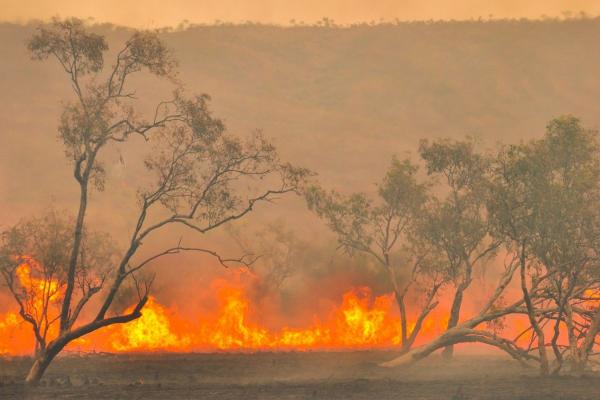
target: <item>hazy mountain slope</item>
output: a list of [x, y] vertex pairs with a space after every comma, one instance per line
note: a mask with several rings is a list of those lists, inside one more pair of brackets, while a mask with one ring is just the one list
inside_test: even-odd
[[[206, 92], [212, 95], [214, 109], [235, 131], [246, 132], [258, 127], [274, 138], [287, 158], [318, 171], [326, 184], [347, 189], [366, 189], [379, 178], [392, 155], [415, 149], [420, 138], [472, 134], [491, 144], [498, 140], [509, 141], [540, 134], [549, 118], [564, 113], [577, 114], [592, 128], [600, 122], [597, 97], [600, 92], [600, 19], [564, 22], [481, 22], [389, 25], [346, 28], [236, 26], [198, 27], [163, 35], [180, 61], [181, 77], [191, 92]], [[55, 136], [61, 100], [69, 99], [68, 83], [55, 64], [30, 61], [24, 44], [34, 27], [2, 24], [0, 33], [0, 206], [12, 216], [41, 199], [55, 198], [59, 204], [72, 197], [74, 187]], [[112, 50], [128, 35], [125, 30], [103, 26], [94, 28], [108, 35]], [[144, 77], [140, 94], [161, 92], [166, 87]], [[136, 180], [122, 176], [126, 185]]]

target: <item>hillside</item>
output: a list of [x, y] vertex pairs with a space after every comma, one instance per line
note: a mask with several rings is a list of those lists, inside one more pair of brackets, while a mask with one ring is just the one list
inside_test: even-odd
[[[215, 114], [224, 118], [231, 129], [244, 134], [258, 128], [276, 141], [285, 158], [317, 171], [323, 184], [343, 190], [369, 190], [385, 169], [392, 155], [415, 149], [420, 138], [473, 135], [489, 146], [498, 141], [508, 142], [541, 134], [548, 119], [569, 112], [581, 117], [587, 126], [596, 127], [600, 121], [597, 99], [600, 92], [600, 19], [562, 21], [522, 21], [415, 23], [339, 28], [335, 27], [199, 26], [163, 34], [180, 63], [181, 78], [190, 91], [212, 94]], [[34, 30], [33, 25], [0, 24], [0, 209], [7, 224], [28, 210], [51, 201], [61, 206], [77, 197], [56, 134], [61, 102], [71, 99], [67, 80], [55, 64], [30, 61], [24, 43]], [[125, 193], [136, 183], [135, 175], [123, 176], [116, 158], [108, 163], [109, 175], [121, 197], [102, 198], [115, 218], [131, 209]], [[107, 36], [113, 52], [128, 35], [127, 29], [99, 25], [93, 29]], [[167, 86], [143, 77], [140, 97], [163, 93]], [[115, 228], [128, 228], [130, 221], [112, 218]], [[282, 205], [304, 214], [299, 202], [293, 206]], [[91, 210], [98, 217], [103, 213]]]

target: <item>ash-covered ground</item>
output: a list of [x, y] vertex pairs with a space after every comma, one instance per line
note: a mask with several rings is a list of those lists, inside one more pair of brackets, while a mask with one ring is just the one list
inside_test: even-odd
[[453, 399], [457, 400], [494, 399], [541, 399], [600, 400], [600, 375], [591, 372], [581, 377], [565, 376], [540, 378], [536, 369], [528, 369], [509, 359], [489, 356], [457, 356], [451, 361], [443, 361], [438, 357], [432, 357], [408, 368], [387, 369], [379, 367], [378, 363], [393, 358], [393, 352], [324, 352], [231, 354], [91, 355], [65, 356], [55, 361], [38, 387], [28, 388], [21, 383], [32, 361], [26, 358], [0, 358], [0, 399], [265, 399]]

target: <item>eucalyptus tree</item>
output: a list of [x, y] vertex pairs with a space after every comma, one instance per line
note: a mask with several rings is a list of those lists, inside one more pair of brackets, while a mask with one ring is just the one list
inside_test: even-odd
[[[597, 252], [600, 235], [600, 221], [597, 206], [600, 196], [600, 149], [596, 132], [584, 129], [576, 118], [567, 115], [549, 122], [544, 138], [520, 145], [505, 147], [498, 160], [497, 179], [494, 185], [494, 201], [491, 210], [497, 222], [497, 231], [519, 256], [521, 286], [530, 321], [531, 343], [536, 342], [542, 373], [559, 372], [564, 362], [564, 355], [567, 351], [574, 368], [580, 371], [585, 365], [596, 339], [600, 309], [598, 300], [600, 260]], [[547, 347], [552, 349], [556, 365], [552, 369]], [[567, 346], [560, 344], [564, 331], [567, 335]], [[551, 308], [551, 312], [539, 313], [539, 307]], [[532, 293], [530, 285], [539, 289]], [[553, 325], [551, 331], [544, 327]]]
[[[428, 175], [436, 178], [439, 196], [432, 199], [433, 203], [420, 218], [420, 233], [443, 257], [442, 265], [455, 289], [446, 329], [454, 328], [458, 323], [465, 292], [473, 281], [474, 267], [492, 257], [501, 243], [490, 236], [490, 225], [486, 211], [490, 159], [484, 155], [477, 152], [473, 140], [469, 138], [465, 140], [457, 141], [442, 139], [431, 142], [423, 140], [420, 145], [420, 156], [425, 163]], [[443, 351], [446, 357], [452, 357], [453, 347], [449, 346]]]
[[[58, 303], [57, 332], [54, 337], [39, 342], [40, 347], [26, 381], [36, 383], [55, 357], [72, 341], [106, 326], [128, 322], [140, 317], [148, 298], [153, 279], [141, 279], [138, 274], [143, 268], [164, 256], [185, 251], [195, 251], [210, 254], [224, 264], [233, 263], [247, 264], [253, 260], [246, 256], [228, 260], [208, 248], [183, 245], [180, 240], [144, 258], [138, 252], [145, 241], [170, 225], [179, 225], [194, 233], [205, 234], [221, 227], [227, 223], [244, 217], [260, 203], [270, 201], [277, 196], [298, 190], [308, 172], [281, 161], [274, 147], [258, 133], [246, 139], [227, 133], [223, 122], [210, 113], [208, 95], [185, 97], [182, 89], [176, 86], [171, 98], [157, 102], [148, 118], [141, 117], [140, 101], [131, 85], [133, 76], [143, 72], [169, 80], [175, 85], [175, 60], [156, 32], [135, 31], [117, 53], [112, 66], [104, 72], [105, 56], [108, 45], [104, 37], [89, 31], [82, 21], [76, 19], [56, 20], [48, 26], [40, 27], [27, 44], [33, 58], [40, 60], [52, 58], [65, 73], [73, 92], [73, 99], [64, 107], [58, 130], [79, 191], [78, 207], [71, 225], [72, 238], [64, 242], [69, 256], [61, 255], [61, 268], [64, 272], [63, 286]], [[106, 176], [100, 156], [109, 149], [129, 141], [138, 135], [149, 151], [144, 166], [153, 183], [142, 184], [138, 192], [138, 210], [133, 219], [131, 235], [117, 261], [109, 264], [107, 277], [85, 293], [77, 291], [77, 279], [83, 266], [81, 255], [85, 248], [86, 219], [90, 190], [103, 190]], [[113, 303], [124, 283], [133, 281], [139, 298], [129, 311], [114, 310]], [[15, 259], [27, 254], [13, 254], [2, 258], [9, 271]], [[97, 311], [85, 310], [93, 297], [99, 305]], [[82, 315], [94, 315], [84, 321]]]
[[[519, 144], [501, 147], [492, 161], [487, 184], [489, 194], [485, 208], [491, 237], [500, 242], [506, 257], [505, 269], [492, 294], [474, 316], [459, 322], [431, 341], [383, 365], [395, 366], [413, 363], [451, 344], [478, 342], [497, 347], [520, 361], [537, 363], [543, 375], [559, 371], [568, 358], [575, 372], [582, 372], [592, 353], [600, 330], [599, 261], [597, 252], [600, 227], [597, 208], [600, 192], [600, 156], [597, 133], [584, 129], [576, 118], [567, 116], [551, 120], [543, 138]], [[485, 329], [484, 325], [514, 314], [527, 316], [530, 326], [513, 338], [502, 337], [496, 332]], [[500, 301], [516, 276], [521, 295], [507, 304]], [[549, 353], [550, 347], [554, 354], [554, 368]], [[524, 337], [528, 343], [522, 344]]]
[[[307, 203], [310, 209], [327, 222], [328, 226], [336, 235], [341, 248], [349, 254], [362, 253], [372, 257], [388, 274], [401, 315], [401, 342], [403, 351], [408, 351], [416, 339], [427, 316], [438, 304], [436, 297], [439, 290], [445, 282], [444, 277], [435, 267], [436, 254], [417, 240], [408, 240], [412, 235], [416, 221], [428, 199], [428, 185], [418, 181], [417, 174], [418, 168], [409, 161], [394, 158], [389, 169], [378, 187], [376, 198], [372, 198], [363, 193], [344, 195], [333, 191], [329, 192], [318, 186], [310, 186], [306, 192]], [[410, 330], [408, 319], [410, 315], [406, 300], [409, 290], [416, 288], [419, 283], [423, 283], [419, 289], [424, 289], [422, 306], [417, 315], [413, 326]]]

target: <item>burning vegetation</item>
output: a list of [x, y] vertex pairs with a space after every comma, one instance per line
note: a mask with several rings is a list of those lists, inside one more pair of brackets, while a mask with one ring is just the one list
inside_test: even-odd
[[[103, 74], [106, 39], [87, 31], [84, 22], [71, 18], [40, 29], [27, 44], [34, 59], [56, 59], [73, 88], [74, 100], [66, 105], [58, 128], [81, 196], [74, 218], [53, 209], [39, 218], [25, 219], [4, 231], [0, 248], [0, 270], [13, 304], [0, 315], [0, 352], [12, 354], [33, 353], [34, 362], [26, 381], [37, 383], [56, 356], [65, 350], [114, 352], [189, 351], [324, 350], [390, 348], [400, 350], [401, 356], [382, 365], [388, 367], [411, 364], [440, 349], [445, 358], [452, 358], [455, 345], [481, 344], [498, 349], [524, 364], [537, 365], [544, 376], [568, 369], [579, 374], [595, 360], [600, 322], [600, 214], [600, 146], [597, 132], [585, 129], [576, 117], [566, 116], [553, 119], [540, 139], [481, 151], [473, 139], [421, 141], [417, 159], [394, 159], [374, 193], [335, 192], [319, 185], [312, 171], [282, 161], [275, 147], [259, 133], [244, 139], [229, 133], [222, 122], [211, 114], [208, 95], [186, 97], [176, 78], [174, 58], [155, 32], [135, 32], [119, 51], [107, 73]], [[270, 229], [263, 247], [233, 229], [230, 234], [244, 254], [230, 259], [198, 243], [212, 231], [221, 231], [252, 213], [258, 206], [292, 194], [299, 195], [335, 236], [340, 250], [334, 255], [367, 263], [385, 277], [385, 292], [375, 294], [363, 284], [345, 287], [335, 303], [312, 314], [312, 319], [289, 324], [261, 318], [265, 303], [278, 304], [278, 296], [289, 277], [307, 266], [299, 261], [306, 248], [290, 234]], [[91, 191], [104, 191], [106, 174], [101, 155], [137, 138], [148, 148], [128, 241], [117, 243], [110, 234], [94, 231], [86, 219]], [[202, 254], [244, 278], [203, 283], [202, 290], [214, 297], [215, 307], [188, 315], [158, 300], [152, 291], [157, 276], [149, 268], [183, 253]], [[129, 78], [143, 71], [175, 85], [172, 97], [157, 103], [146, 119]], [[181, 236], [174, 240], [166, 228], [176, 228]]]
[[[282, 327], [276, 330], [261, 326], [260, 321], [253, 320], [253, 306], [243, 286], [221, 281], [214, 294], [217, 299], [217, 308], [210, 313], [197, 315], [195, 321], [183, 319], [175, 312], [162, 305], [153, 297], [149, 297], [141, 317], [127, 324], [105, 330], [72, 342], [68, 348], [74, 351], [112, 352], [187, 351], [312, 350], [320, 349], [324, 350], [390, 348], [397, 346], [400, 340], [400, 321], [394, 309], [393, 295], [373, 296], [369, 288], [365, 287], [353, 289], [344, 294], [339, 305], [333, 306], [322, 322], [316, 315], [312, 325], [304, 328]], [[29, 353], [34, 339], [29, 328], [19, 321], [18, 310], [13, 310], [3, 315], [4, 321], [0, 327], [0, 337], [10, 348], [3, 349], [6, 354]], [[28, 264], [21, 264], [17, 273], [21, 285], [26, 285], [32, 290], [31, 297], [36, 299], [28, 313], [32, 315], [46, 315], [54, 319], [58, 314], [57, 307], [51, 305], [44, 310], [45, 286], [38, 281], [31, 287]], [[54, 297], [62, 296], [60, 292], [53, 292]], [[58, 283], [54, 280], [50, 285], [57, 287]]]

